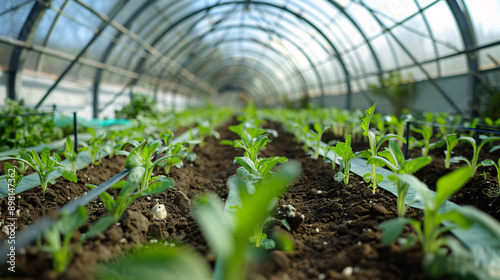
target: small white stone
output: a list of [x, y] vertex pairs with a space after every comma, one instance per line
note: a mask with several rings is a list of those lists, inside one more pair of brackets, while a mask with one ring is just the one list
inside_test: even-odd
[[19, 196], [16, 198], [21, 199], [21, 196], [17, 195]]
[[325, 274], [321, 273], [318, 275], [318, 279], [322, 280], [325, 279], [326, 275], [325, 277]]
[[148, 195], [147, 200], [151, 200], [151, 197], [149, 196]]
[[317, 227], [315, 230], [316, 233], [319, 233], [319, 229]]
[[2, 233], [6, 234], [4, 235], [9, 235], [10, 231], [9, 233], [9, 229], [5, 224], [2, 228]]
[[361, 245], [362, 243], [363, 242], [359, 241], [358, 240], [357, 245]]
[[345, 267], [342, 272], [343, 275], [346, 276], [352, 276], [353, 272], [353, 267], [349, 266], [347, 267]]
[[319, 190], [318, 189], [317, 194], [321, 194], [322, 192], [323, 191]]
[[17, 209], [16, 212], [15, 212], [17, 217], [20, 217], [20, 209]]
[[99, 205], [102, 205], [102, 202], [99, 202]]
[[84, 192], [84, 195], [87, 195], [87, 192]]
[[120, 226], [121, 224], [122, 223], [118, 222], [117, 221], [116, 226]]
[[126, 243], [127, 241], [127, 239], [125, 238], [121, 238], [120, 241], [120, 243]]
[[327, 245], [328, 244], [325, 240], [323, 243], [323, 245]]
[[151, 239], [150, 242], [151, 243], [156, 243], [159, 241], [155, 239]]
[[91, 179], [90, 177], [87, 178], [89, 182]]
[[[68, 200], [71, 200], [70, 196], [69, 198], [68, 196]], [[76, 198], [75, 199], [76, 201]]]
[[167, 212], [165, 206], [162, 204], [157, 204], [155, 205], [154, 205], [151, 211], [152, 211], [154, 220], [155, 219], [159, 219], [162, 220], [166, 218], [167, 216]]
[[177, 245], [175, 243], [171, 243], [170, 246], [171, 247], [175, 247]]
[[305, 219], [305, 217], [303, 213], [301, 216], [302, 219]]

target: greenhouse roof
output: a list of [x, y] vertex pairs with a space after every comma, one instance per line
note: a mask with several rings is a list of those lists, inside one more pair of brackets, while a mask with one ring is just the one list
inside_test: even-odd
[[[36, 108], [42, 105], [63, 80], [72, 79], [86, 85], [93, 94], [94, 117], [132, 87], [147, 85], [155, 91], [167, 92], [185, 96], [196, 102], [230, 91], [243, 92], [261, 105], [270, 105], [287, 100], [297, 100], [306, 95], [310, 98], [337, 95], [348, 95], [346, 107], [350, 107], [350, 94], [367, 91], [370, 85], [378, 83], [382, 77], [392, 71], [400, 71], [402, 76], [417, 80], [427, 80], [452, 107], [456, 107], [450, 93], [433, 81], [446, 76], [477, 73], [485, 69], [498, 68], [500, 57], [500, 1], [492, 0], [270, 0], [134, 0], [3, 0], [0, 4], [0, 65], [9, 74], [6, 84], [7, 97], [15, 99], [22, 95], [20, 76], [25, 73], [54, 77], [37, 100], [30, 100]], [[104, 84], [118, 86], [114, 96], [104, 101], [98, 98]]]

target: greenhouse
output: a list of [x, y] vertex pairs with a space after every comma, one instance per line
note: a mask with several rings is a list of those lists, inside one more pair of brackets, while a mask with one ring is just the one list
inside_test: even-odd
[[335, 279], [500, 279], [500, 6], [498, 0], [0, 0], [0, 279], [120, 280], [125, 279], [228, 280]]

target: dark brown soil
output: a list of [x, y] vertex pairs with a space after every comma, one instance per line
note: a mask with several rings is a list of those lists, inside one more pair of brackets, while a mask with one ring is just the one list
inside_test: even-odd
[[[320, 160], [313, 160], [303, 152], [299, 144], [293, 142], [293, 136], [282, 131], [281, 126], [271, 123], [267, 126], [279, 130], [279, 138], [268, 145], [261, 155], [266, 157], [278, 155], [299, 161], [304, 169], [301, 177], [289, 187], [288, 191], [280, 201], [280, 213], [284, 212], [283, 206], [290, 205], [296, 209], [295, 218], [288, 218], [292, 228], [289, 234], [295, 245], [295, 252], [272, 251], [268, 260], [259, 264], [253, 270], [252, 279], [426, 279], [421, 268], [422, 253], [418, 248], [408, 250], [395, 245], [385, 246], [380, 243], [381, 232], [377, 225], [381, 222], [396, 217], [396, 197], [382, 190], [373, 195], [360, 177], [352, 176], [348, 186], [334, 182], [333, 175], [338, 172]], [[232, 159], [236, 156], [242, 156], [242, 151], [231, 147], [218, 145], [219, 140], [209, 137], [206, 146], [194, 149], [200, 157], [193, 164], [184, 161], [185, 166], [180, 169], [172, 168], [170, 176], [175, 180], [175, 188], [160, 194], [140, 198], [131, 205], [118, 224], [112, 226], [106, 232], [87, 242], [80, 247], [66, 272], [58, 276], [51, 270], [51, 258], [33, 246], [27, 247], [25, 254], [16, 258], [16, 274], [5, 274], [10, 277], [28, 279], [93, 279], [92, 273], [96, 263], [118, 256], [126, 250], [153, 238], [181, 242], [193, 247], [213, 263], [214, 258], [191, 215], [191, 201], [197, 196], [205, 192], [215, 193], [225, 200], [227, 193], [226, 180], [237, 171]], [[22, 194], [17, 208], [23, 211], [29, 210], [31, 215], [18, 222], [26, 224], [56, 209], [67, 200], [67, 196], [76, 197], [87, 191], [82, 182], [73, 185], [62, 179], [43, 196], [37, 189]], [[100, 184], [123, 169], [124, 156], [117, 156], [110, 160], [105, 158], [102, 165], [80, 171], [79, 180], [90, 177], [89, 183]], [[106, 212], [98, 198], [87, 206], [91, 214], [90, 222], [94, 222]], [[165, 204], [168, 214], [166, 220], [154, 220], [150, 210], [157, 202]], [[224, 127], [219, 130], [222, 139], [235, 139], [235, 135]], [[421, 218], [421, 212], [410, 208], [408, 217]], [[41, 205], [52, 205], [52, 209], [44, 209]], [[5, 201], [0, 201], [0, 206], [5, 210]], [[353, 271], [351, 276], [343, 275], [349, 270]], [[163, 170], [157, 169], [154, 174], [162, 174]], [[89, 223], [79, 230], [84, 233]], [[276, 226], [274, 230], [283, 230]]]

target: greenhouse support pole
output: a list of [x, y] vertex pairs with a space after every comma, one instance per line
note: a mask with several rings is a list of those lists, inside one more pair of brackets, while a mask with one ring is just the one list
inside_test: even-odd
[[477, 42], [473, 26], [465, 6], [460, 6], [457, 0], [447, 0], [448, 5], [453, 14], [461, 33], [463, 42], [466, 50], [466, 54], [468, 65], [469, 70], [472, 75], [470, 88], [472, 93], [471, 117], [474, 118], [479, 115], [479, 111], [480, 101], [475, 91], [479, 84], [479, 70], [478, 55], [477, 51], [471, 51], [477, 46], [476, 42]]
[[45, 94], [35, 107], [36, 109], [39, 108], [50, 94], [58, 85], [62, 80], [69, 72], [78, 61], [87, 51], [90, 47], [100, 36], [104, 31], [104, 30], [126, 5], [129, 0], [119, 2], [110, 16], [107, 21], [101, 24], [98, 30], [87, 44], [78, 54], [74, 59], [66, 68], [54, 83], [47, 91]]
[[[14, 100], [17, 100], [17, 91], [21, 86], [21, 73], [28, 54], [25, 47], [20, 46], [14, 46], [9, 63], [9, 69], [10, 73], [7, 88], [7, 98]], [[17, 39], [24, 42], [30, 43], [34, 36], [34, 31], [36, 31], [37, 27], [44, 15], [47, 8], [53, 0], [41, 0], [35, 3], [20, 32]]]
[[78, 151], [78, 137], [77, 120], [77, 112], [75, 112], [73, 113], [74, 119], [73, 119], [74, 137], [74, 150], [75, 154], [78, 154], [77, 149]]

